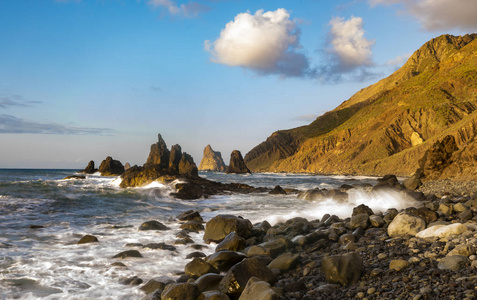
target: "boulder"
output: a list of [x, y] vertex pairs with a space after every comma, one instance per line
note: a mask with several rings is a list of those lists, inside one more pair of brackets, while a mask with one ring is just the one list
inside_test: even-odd
[[186, 200], [191, 200], [198, 199], [204, 196], [204, 191], [205, 193], [203, 186], [196, 184], [188, 182], [184, 182], [186, 183], [178, 183], [174, 186], [176, 190], [176, 192], [169, 194], [172, 196], [179, 199]]
[[183, 154], [182, 153], [181, 146], [177, 144], [171, 147], [169, 159], [169, 169], [176, 172], [179, 172], [179, 164], [181, 160]]
[[384, 219], [380, 216], [376, 215], [371, 215], [370, 217], [369, 215], [369, 220], [372, 226], [377, 227], [382, 227], [385, 223]]
[[227, 173], [243, 174], [247, 173], [251, 173], [244, 161], [242, 155], [239, 150], [234, 150], [231, 154], [229, 166], [227, 170]]
[[426, 179], [426, 180], [435, 179], [439, 178], [442, 173], [452, 162], [452, 154], [459, 149], [458, 148], [454, 136], [448, 135], [441, 141], [436, 142], [429, 148], [421, 159], [419, 163], [422, 170]]
[[127, 285], [136, 286], [134, 285], [139, 285], [143, 283], [143, 280], [140, 278], [136, 276], [132, 276], [134, 277], [127, 278], [123, 280], [120, 281], [120, 284]]
[[352, 229], [361, 228], [364, 230], [365, 230], [369, 227], [370, 223], [369, 216], [367, 213], [363, 213], [361, 214], [353, 215], [350, 220], [350, 228]]
[[159, 165], [147, 165], [143, 167], [134, 166], [125, 171], [121, 176], [122, 182], [121, 180], [120, 186], [121, 188], [132, 187], [144, 186], [149, 184], [156, 180], [162, 176], [166, 175], [166, 170], [161, 169]]
[[90, 174], [92, 174], [98, 171], [99, 170], [95, 168], [95, 164], [93, 160], [91, 160], [83, 171], [81, 171], [81, 173]]
[[268, 266], [268, 268], [273, 269], [277, 269], [281, 271], [286, 271], [290, 269], [295, 266], [298, 261], [300, 255], [298, 254], [286, 253], [280, 255], [271, 262]]
[[101, 174], [101, 176], [118, 176], [123, 174], [124, 172], [124, 167], [121, 163], [121, 162], [117, 160], [113, 160], [112, 157], [108, 156], [105, 160], [102, 161], [98, 170]]
[[182, 155], [181, 159], [178, 166], [179, 172], [179, 174], [186, 175], [194, 176], [197, 177], [198, 175], [198, 170], [196, 164], [195, 164], [193, 159], [190, 155], [185, 152]]
[[349, 197], [348, 193], [346, 192], [344, 192], [338, 189], [334, 189], [330, 190], [326, 193], [325, 198], [331, 199], [338, 202], [347, 202]]
[[190, 220], [192, 221], [188, 221], [182, 224], [181, 223], [180, 229], [187, 229], [189, 230], [198, 232], [199, 231], [204, 230], [203, 222], [195, 220]]
[[209, 263], [220, 271], [227, 271], [236, 264], [248, 257], [245, 254], [238, 252], [227, 250], [223, 250], [214, 253], [208, 256], [205, 261]]
[[128, 258], [141, 258], [143, 257], [139, 251], [135, 250], [128, 250], [119, 253], [112, 257], [115, 258], [119, 258], [123, 259]]
[[387, 189], [393, 189], [402, 190], [402, 186], [395, 175], [385, 175], [384, 177], [377, 179], [378, 183], [373, 187], [372, 191]]
[[143, 248], [146, 248], [156, 250], [162, 250], [175, 251], [176, 249], [174, 246], [165, 244], [166, 243], [160, 242], [162, 243], [150, 243], [143, 246]]
[[468, 262], [468, 261], [467, 257], [460, 255], [454, 255], [452, 256], [447, 256], [441, 259], [438, 264], [438, 268], [442, 270], [445, 270], [458, 271], [464, 267]]
[[285, 195], [287, 194], [285, 190], [278, 185], [273, 188], [275, 189], [272, 189], [269, 193], [269, 194], [276, 195]]
[[209, 291], [206, 291], [200, 294], [200, 296], [196, 299], [199, 300], [230, 300], [230, 298], [225, 294], [217, 290], [213, 290]]
[[137, 229], [142, 231], [145, 230], [159, 230], [162, 231], [171, 229], [160, 222], [155, 220], [152, 220], [142, 223], [141, 226]]
[[319, 189], [312, 189], [302, 192], [300, 192], [297, 197], [297, 198], [309, 201], [319, 201], [325, 199], [325, 194]]
[[219, 285], [220, 289], [223, 293], [229, 294], [233, 296], [242, 293], [246, 285], [251, 277], [256, 277], [271, 284], [273, 284], [277, 280], [275, 275], [271, 271], [270, 269], [258, 260], [253, 258], [248, 258], [238, 263], [229, 270], [225, 276], [221, 281]]
[[199, 289], [197, 285], [193, 283], [172, 283], [167, 285], [161, 295], [161, 300], [196, 300], [200, 293]]
[[395, 260], [391, 260], [389, 265], [389, 269], [397, 271], [400, 271], [410, 266], [410, 264], [407, 260], [397, 259]]
[[219, 273], [219, 270], [218, 270], [213, 266], [209, 263], [200, 258], [195, 258], [185, 266], [185, 274], [190, 276], [193, 278], [197, 278], [205, 274], [210, 273]]
[[251, 222], [249, 220], [238, 217], [231, 215], [218, 215], [207, 222], [203, 239], [206, 243], [215, 242], [221, 242], [228, 234], [232, 232], [236, 232], [238, 236], [243, 238], [247, 238], [251, 235], [253, 227]]
[[79, 240], [77, 244], [94, 243], [95, 243], [99, 242], [97, 238], [98, 237], [96, 237], [92, 235], [86, 235], [84, 236]]
[[71, 176], [67, 176], [64, 178], [62, 179], [64, 180], [79, 179], [79, 180], [86, 179], [86, 177], [82, 175], [69, 175]]
[[165, 142], [160, 134], [158, 134], [158, 142], [152, 145], [151, 146], [149, 155], [147, 160], [146, 165], [158, 165], [162, 168], [169, 168], [170, 153]]
[[373, 215], [374, 213], [371, 208], [363, 204], [362, 204], [358, 206], [353, 208], [352, 216], [358, 215], [361, 214], [367, 214], [369, 216]]
[[212, 147], [208, 144], [204, 149], [203, 153], [203, 157], [199, 165], [198, 171], [213, 171], [224, 172], [226, 171], [226, 167], [223, 160], [220, 152], [213, 151]]
[[242, 293], [239, 298], [239, 300], [278, 300], [279, 298], [278, 294], [274, 291], [268, 282], [259, 279], [255, 277], [251, 277], [248, 281]]
[[265, 255], [273, 258], [276, 257], [284, 252], [294, 244], [291, 241], [285, 238], [281, 237], [273, 240], [250, 247], [247, 252], [247, 256], [251, 257], [256, 256], [261, 256]]
[[218, 290], [220, 281], [223, 279], [224, 275], [222, 275], [214, 273], [208, 273], [199, 277], [195, 282], [198, 286], [201, 292], [213, 290]]
[[419, 232], [425, 229], [426, 225], [425, 220], [420, 217], [414, 215], [406, 212], [402, 212], [397, 215], [389, 225], [387, 230], [389, 237], [396, 237], [408, 235], [415, 236]]
[[423, 173], [421, 169], [417, 169], [415, 173], [411, 175], [412, 176], [403, 181], [403, 186], [407, 189], [411, 190], [415, 190], [419, 188], [422, 184], [421, 178], [423, 177]]
[[198, 221], [203, 222], [203, 220], [199, 212], [195, 210], [190, 210], [183, 212], [175, 217], [180, 221], [189, 221], [194, 220]]
[[352, 252], [344, 255], [326, 256], [324, 257], [321, 265], [325, 275], [327, 281], [333, 283], [338, 283], [342, 285], [346, 285], [356, 283], [360, 278], [364, 268], [362, 258], [356, 252]]
[[432, 226], [424, 230], [420, 231], [416, 234], [416, 237], [423, 238], [429, 238], [433, 237], [444, 238], [448, 237], [452, 235], [459, 235], [465, 232], [470, 230], [468, 227], [463, 224], [459, 223], [453, 223], [455, 224], [447, 225], [438, 225]]
[[237, 235], [236, 232], [231, 232], [218, 244], [215, 250], [216, 251], [224, 250], [239, 251], [244, 249], [246, 244], [246, 240], [243, 238]]
[[162, 293], [162, 291], [168, 283], [172, 283], [170, 282], [162, 282], [154, 279], [150, 279], [148, 282], [141, 287], [140, 286], [140, 290], [144, 291], [147, 294], [151, 293], [157, 290], [161, 290]]

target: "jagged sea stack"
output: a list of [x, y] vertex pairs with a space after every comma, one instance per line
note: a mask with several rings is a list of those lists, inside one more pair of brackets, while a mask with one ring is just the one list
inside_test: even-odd
[[231, 156], [229, 166], [227, 170], [227, 173], [243, 174], [247, 173], [251, 173], [247, 166], [246, 165], [240, 151], [236, 150], [234, 150], [231, 154]]
[[116, 176], [121, 175], [125, 172], [124, 167], [120, 161], [112, 159], [113, 158], [109, 156], [104, 160], [103, 160], [99, 168], [99, 172], [101, 173], [101, 176]]
[[224, 172], [226, 171], [226, 167], [224, 163], [220, 152], [218, 151], [213, 151], [212, 146], [208, 145], [204, 148], [203, 157], [199, 166], [199, 171], [213, 171]]
[[168, 168], [169, 166], [170, 152], [167, 148], [167, 146], [165, 142], [160, 134], [158, 134], [158, 142], [152, 145], [151, 144], [151, 148], [149, 156], [147, 160], [146, 165], [160, 165], [161, 168]]
[[98, 169], [95, 169], [95, 165], [93, 160], [91, 160], [88, 164], [86, 168], [82, 171], [80, 172], [83, 173], [88, 174], [92, 174], [98, 171]]

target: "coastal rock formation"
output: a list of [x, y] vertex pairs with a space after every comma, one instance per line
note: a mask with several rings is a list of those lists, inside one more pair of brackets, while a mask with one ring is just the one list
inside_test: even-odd
[[203, 157], [199, 165], [199, 171], [213, 171], [224, 172], [226, 171], [226, 167], [224, 163], [220, 152], [216, 151], [213, 151], [212, 147], [208, 144], [204, 149], [203, 153]]
[[188, 154], [184, 152], [179, 162], [178, 167], [179, 174], [194, 176], [198, 176], [198, 169], [192, 157]]
[[170, 151], [168, 150], [165, 142], [160, 134], [158, 134], [158, 142], [154, 144], [151, 145], [150, 153], [147, 159], [146, 165], [158, 165], [162, 168], [168, 168], [169, 166], [170, 155]]
[[251, 173], [250, 171], [246, 165], [240, 151], [236, 150], [234, 150], [231, 154], [230, 161], [229, 165], [227, 169], [227, 173], [243, 174], [247, 173]]
[[182, 155], [183, 157], [181, 146], [177, 144], [171, 147], [170, 155], [169, 160], [169, 168], [174, 171], [179, 172], [179, 164], [181, 161]]
[[79, 173], [92, 174], [98, 171], [99, 170], [95, 168], [95, 165], [93, 160], [91, 160], [88, 164], [86, 168], [82, 171]]
[[[457, 150], [453, 151], [450, 164], [440, 173], [438, 178], [450, 177], [464, 180], [477, 179], [477, 159], [475, 155], [477, 148], [477, 100], [475, 96], [477, 90], [477, 34], [461, 36], [443, 35], [426, 43], [409, 58], [405, 65], [388, 77], [358, 92], [335, 109], [324, 114], [308, 125], [293, 129], [277, 131], [266, 140], [245, 155], [245, 162], [251, 171], [290, 172], [307, 172], [314, 173], [383, 175], [392, 170], [394, 174], [401, 176], [409, 176], [419, 168], [419, 161], [427, 150], [447, 136], [454, 136]], [[434, 178], [436, 173], [424, 179]]]
[[116, 176], [120, 175], [124, 173], [124, 167], [120, 161], [112, 159], [113, 158], [109, 156], [104, 160], [103, 160], [98, 170], [101, 174], [101, 176]]

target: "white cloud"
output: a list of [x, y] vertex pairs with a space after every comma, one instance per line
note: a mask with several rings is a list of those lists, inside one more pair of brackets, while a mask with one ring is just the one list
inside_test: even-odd
[[296, 117], [292, 119], [295, 121], [306, 122], [308, 123], [313, 121], [320, 115], [314, 114], [306, 114], [304, 115], [296, 116]]
[[412, 54], [410, 53], [396, 57], [395, 58], [390, 60], [385, 63], [385, 65], [392, 66], [399, 66], [399, 67], [403, 65], [409, 58]]
[[336, 72], [349, 72], [365, 66], [372, 66], [373, 64], [371, 47], [374, 45], [374, 41], [367, 40], [364, 35], [363, 22], [362, 18], [358, 17], [352, 17], [348, 20], [338, 17], [334, 17], [329, 23], [331, 27], [329, 33], [329, 46], [327, 50], [328, 53], [334, 61], [334, 66], [331, 67]]
[[240, 66], [254, 71], [260, 74], [277, 74], [285, 77], [289, 77], [293, 76], [298, 77], [309, 75], [314, 72], [309, 68], [308, 58], [304, 54], [300, 52], [300, 31], [295, 21], [290, 19], [288, 11], [282, 8], [275, 11], [264, 12], [263, 10], [259, 10], [253, 15], [248, 12], [238, 14], [233, 20], [226, 24], [225, 28], [221, 32], [219, 38], [212, 43], [209, 41], [205, 41], [205, 50], [209, 52], [212, 56], [212, 61], [230, 66]]
[[151, 6], [155, 8], [160, 7], [165, 8], [172, 15], [178, 15], [186, 17], [197, 17], [200, 13], [208, 11], [210, 8], [207, 6], [193, 1], [183, 4], [178, 5], [175, 1], [169, 0], [149, 0], [148, 3]]
[[371, 6], [380, 5], [402, 4], [407, 12], [415, 17], [420, 22], [424, 29], [431, 31], [439, 30], [462, 29], [462, 30], [477, 31], [477, 19], [476, 15], [477, 11], [477, 0], [368, 0], [368, 2]]

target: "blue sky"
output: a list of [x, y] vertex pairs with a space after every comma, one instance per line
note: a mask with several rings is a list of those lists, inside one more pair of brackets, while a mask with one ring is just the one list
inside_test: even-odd
[[157, 133], [161, 133], [169, 147], [177, 143], [199, 163], [205, 146], [209, 144], [228, 161], [231, 150], [238, 149], [244, 155], [276, 130], [306, 125], [319, 115], [334, 108], [359, 90], [387, 76], [403, 64], [410, 54], [431, 38], [446, 33], [458, 35], [477, 31], [477, 0], [285, 0], [263, 1], [217, 0], [0, 0], [0, 168], [83, 168], [91, 158], [98, 164], [108, 155], [125, 163], [144, 164], [151, 144], [157, 141]]

